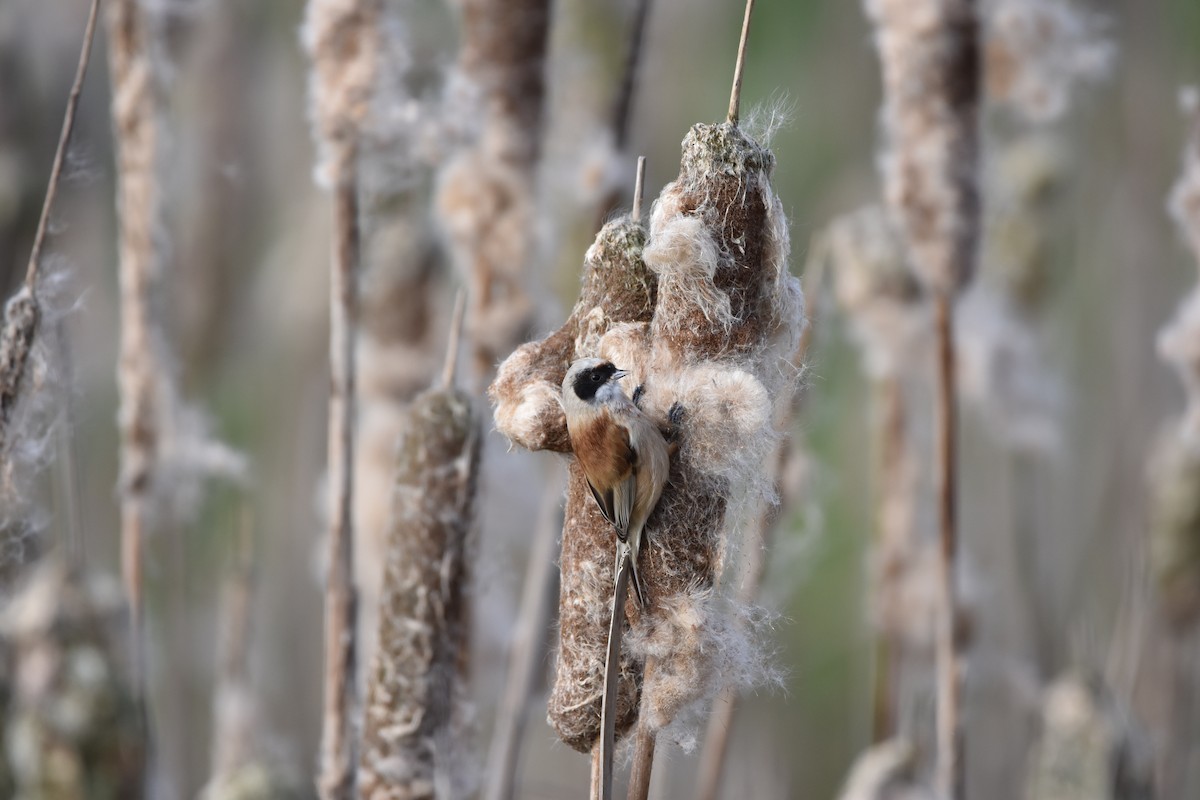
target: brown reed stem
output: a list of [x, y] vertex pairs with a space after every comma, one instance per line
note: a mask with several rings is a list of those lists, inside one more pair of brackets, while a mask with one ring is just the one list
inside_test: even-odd
[[101, 0], [92, 0], [83, 36], [79, 59], [68, 99], [62, 127], [53, 161], [47, 190], [34, 238], [25, 278], [25, 285], [31, 289], [35, 287], [41, 264], [42, 251], [48, 228], [50, 215], [56, 198], [63, 165], [73, 131], [75, 117], [89, 59]]
[[86, 542], [85, 525], [82, 514], [82, 499], [80, 495], [80, 479], [78, 450], [76, 438], [76, 422], [74, 388], [74, 364], [63, 319], [58, 319], [54, 327], [54, 337], [57, 354], [66, 387], [62, 394], [62, 424], [58, 426], [58, 438], [60, 469], [66, 516], [66, 548], [68, 560], [73, 568], [86, 569]]
[[739, 124], [740, 102], [746, 52], [751, 18], [755, 0], [746, 0], [745, 10], [735, 65], [735, 69], [727, 116], [727, 122], [735, 125]]
[[632, 561], [627, 549], [622, 555], [617, 571], [605, 659], [603, 686], [603, 699], [601, 707], [600, 764], [600, 780], [599, 793], [601, 800], [611, 800], [613, 793], [613, 768], [615, 740], [617, 690], [619, 679], [621, 644], [625, 618], [625, 601]]
[[250, 512], [246, 511], [242, 515], [233, 544], [234, 551], [221, 596], [220, 615], [221, 634], [216, 680], [213, 715], [211, 785], [217, 785], [232, 778], [237, 770], [253, 757], [254, 716], [246, 706], [252, 699], [249, 671], [249, 649], [252, 638], [251, 623], [255, 581], [254, 538]]
[[24, 282], [24, 298], [19, 294], [6, 304], [2, 334], [0, 338], [0, 464], [6, 447], [8, 426], [16, 406], [26, 367], [41, 319], [40, 306], [36, 298], [36, 284], [42, 261], [42, 251], [61, 178], [62, 167], [74, 128], [74, 121], [90, 55], [101, 0], [92, 0], [87, 18], [76, 71], [68, 98], [62, 127], [52, 164], [47, 190], [34, 238]]
[[547, 487], [529, 559], [516, 626], [513, 636], [507, 680], [498, 710], [487, 768], [487, 782], [483, 796], [487, 800], [510, 800], [514, 795], [514, 787], [529, 700], [542, 667], [540, 657], [544, 650], [544, 632], [551, 626], [557, 568], [555, 555], [558, 532], [561, 528], [561, 511], [562, 485], [557, 480]]
[[651, 0], [637, 0], [630, 31], [627, 50], [619, 88], [614, 106], [611, 124], [613, 133], [614, 146], [619, 153], [626, 148], [632, 115], [632, 108], [641, 58], [645, 31], [651, 6]]
[[[897, 503], [907, 503], [913, 488], [910, 483], [907, 423], [908, 416], [902, 382], [898, 375], [890, 374], [878, 380], [878, 396], [882, 412], [878, 428], [879, 476], [880, 496], [876, 511], [875, 546], [878, 551], [899, 537], [894, 529]], [[896, 632], [885, 625], [879, 625], [874, 645], [873, 694], [872, 701], [872, 743], [879, 744], [895, 734], [896, 695], [893, 683], [896, 673], [896, 658], [900, 654]]]
[[645, 156], [639, 156], [637, 162], [635, 184], [631, 214], [631, 221], [640, 223], [643, 201], [644, 187], [646, 164], [646, 160]]
[[[633, 759], [629, 782], [628, 800], [647, 800], [650, 788], [656, 741], [656, 731], [640, 719], [635, 731], [633, 746]], [[647, 677], [652, 675], [657, 665], [653, 657], [647, 659], [644, 672]]]
[[939, 572], [943, 605], [937, 630], [936, 649], [937, 673], [937, 787], [944, 797], [958, 800], [963, 797], [964, 776], [960, 711], [962, 658], [959, 652], [959, 603], [956, 579], [958, 547], [958, 532], [956, 526], [956, 432], [955, 349], [953, 327], [952, 295], [949, 289], [941, 289], [934, 292], [935, 330], [937, 354], [936, 458], [935, 471], [939, 528], [940, 553]]
[[453, 388], [454, 386], [466, 299], [466, 293], [465, 289], [459, 289], [456, 294], [442, 376], [442, 389], [447, 390]]
[[[353, 580], [353, 475], [355, 371], [354, 350], [358, 319], [357, 269], [360, 255], [357, 181], [352, 167], [339, 177], [334, 189], [333, 223], [335, 240], [331, 269], [331, 394], [329, 410], [329, 443], [328, 466], [331, 497], [331, 523], [328, 541], [328, 566], [325, 607], [325, 674], [319, 789], [323, 800], [351, 800], [355, 781], [355, 758], [353, 736], [355, 653], [356, 595]], [[353, 165], [352, 154], [345, 161]]]
[[164, 258], [162, 236], [164, 206], [159, 172], [163, 158], [162, 113], [165, 101], [160, 75], [152, 57], [157, 23], [137, 0], [114, 0], [108, 7], [107, 24], [118, 181], [117, 202], [119, 221], [119, 273], [121, 324], [117, 375], [119, 392], [121, 552], [124, 584], [130, 607], [132, 668], [137, 691], [144, 692], [142, 624], [143, 608], [142, 543], [150, 528], [162, 438], [164, 367], [152, 299], [160, 281]]

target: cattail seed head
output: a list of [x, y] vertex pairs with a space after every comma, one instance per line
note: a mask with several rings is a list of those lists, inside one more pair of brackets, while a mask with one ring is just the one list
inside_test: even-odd
[[373, 800], [439, 797], [446, 785], [464, 786], [467, 780], [450, 744], [458, 738], [454, 727], [462, 723], [461, 701], [468, 649], [468, 566], [472, 545], [480, 444], [477, 420], [468, 395], [452, 389], [434, 389], [414, 399], [407, 424], [398, 442], [393, 510], [387, 542], [379, 619], [379, 640], [370, 668], [364, 715], [359, 784], [362, 796]]
[[976, 3], [972, 0], [865, 0], [866, 11], [876, 26], [875, 38], [882, 65], [885, 99], [881, 115], [885, 146], [880, 158], [887, 203], [894, 218], [904, 231], [913, 265], [927, 286], [936, 291], [954, 292], [969, 282], [973, 274], [979, 211], [979, 192], [975, 175], [978, 144], [977, 117], [980, 89], [980, 47]]

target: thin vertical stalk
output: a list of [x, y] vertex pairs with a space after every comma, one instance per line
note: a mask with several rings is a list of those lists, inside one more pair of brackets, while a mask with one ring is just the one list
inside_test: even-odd
[[151, 299], [160, 281], [164, 258], [162, 236], [163, 214], [162, 186], [159, 173], [163, 156], [162, 125], [163, 88], [151, 54], [156, 23], [136, 0], [116, 0], [108, 7], [109, 61], [113, 88], [112, 113], [116, 143], [120, 305], [121, 317], [118, 370], [120, 449], [120, 502], [122, 570], [130, 610], [132, 663], [136, 691], [143, 692], [143, 582], [142, 541], [149, 531], [161, 445], [164, 398], [161, 383], [165, 371]]
[[19, 302], [20, 294], [6, 305], [2, 336], [0, 340], [0, 458], [3, 458], [7, 437], [7, 428], [16, 404], [28, 359], [41, 317], [35, 291], [42, 262], [42, 252], [61, 177], [63, 163], [73, 133], [75, 116], [85, 77], [99, 11], [99, 0], [92, 0], [83, 36], [78, 63], [66, 107], [62, 128], [53, 160], [46, 194], [35, 234], [22, 290], [26, 297], [25, 302]]
[[624, 601], [627, 595], [629, 575], [632, 565], [630, 551], [624, 550], [618, 566], [605, 659], [603, 700], [601, 707], [601, 733], [598, 744], [600, 756], [600, 778], [599, 795], [602, 800], [611, 800], [613, 793], [613, 767], [615, 743], [617, 690], [619, 679], [621, 643], [625, 619]]
[[743, 78], [746, 50], [752, 13], [754, 6], [754, 0], [747, 0], [746, 2], [743, 21], [736, 60], [734, 76], [727, 115], [727, 122], [735, 125], [739, 123], [741, 93]]
[[[639, 724], [635, 730], [634, 741], [634, 752], [628, 792], [628, 800], [648, 800], [656, 742], [656, 732], [647, 725]], [[645, 666], [645, 675], [650, 676], [655, 668], [654, 658], [649, 658]]]
[[358, 217], [357, 181], [350, 168], [335, 185], [333, 214], [335, 237], [331, 274], [331, 350], [332, 390], [329, 409], [329, 479], [331, 495], [331, 526], [328, 539], [328, 568], [325, 609], [325, 684], [319, 788], [323, 800], [349, 800], [353, 796], [355, 760], [352, 717], [355, 700], [355, 643], [356, 598], [353, 580], [353, 432], [355, 383], [354, 350], [358, 312], [357, 270], [360, 244]]
[[544, 652], [544, 633], [552, 623], [553, 591], [558, 569], [555, 556], [557, 535], [561, 527], [561, 503], [563, 487], [557, 480], [545, 493], [539, 521], [530, 553], [517, 624], [513, 637], [507, 680], [498, 710], [487, 767], [487, 784], [483, 795], [486, 800], [510, 800], [513, 796], [522, 739], [527, 717], [529, 699], [542, 666], [539, 656]]
[[959, 606], [956, 579], [958, 536], [956, 525], [956, 432], [957, 416], [955, 382], [955, 350], [952, 313], [952, 296], [949, 290], [938, 290], [934, 295], [937, 358], [936, 457], [935, 469], [940, 545], [940, 588], [943, 600], [936, 641], [937, 683], [937, 744], [938, 750], [936, 784], [943, 797], [960, 799], [963, 795], [962, 732], [959, 706], [961, 697], [961, 657], [958, 650]]
[[613, 108], [612, 125], [614, 144], [618, 152], [623, 151], [627, 145], [634, 97], [642, 51], [643, 42], [652, 0], [637, 0], [632, 22], [620, 86]]
[[[895, 506], [897, 499], [911, 493], [908, 471], [907, 413], [902, 382], [896, 374], [890, 374], [879, 380], [877, 394], [881, 412], [877, 430], [879, 462], [879, 499], [876, 511], [876, 548], [882, 548], [888, 538], [895, 538]], [[877, 744], [889, 739], [895, 732], [895, 694], [896, 660], [900, 653], [896, 633], [881, 624], [876, 634], [874, 649], [872, 704], [872, 742]]]

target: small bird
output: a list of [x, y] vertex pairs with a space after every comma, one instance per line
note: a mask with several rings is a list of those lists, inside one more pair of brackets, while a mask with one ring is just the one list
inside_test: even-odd
[[670, 454], [667, 442], [658, 426], [627, 397], [617, 382], [628, 374], [609, 361], [597, 358], [576, 360], [570, 367], [562, 384], [563, 402], [569, 435], [574, 453], [583, 470], [592, 493], [604, 516], [616, 529], [618, 541], [617, 565], [628, 549], [632, 568], [632, 582], [639, 604], [645, 607], [646, 599], [638, 574], [637, 563], [644, 526], [659, 499], [669, 474]]

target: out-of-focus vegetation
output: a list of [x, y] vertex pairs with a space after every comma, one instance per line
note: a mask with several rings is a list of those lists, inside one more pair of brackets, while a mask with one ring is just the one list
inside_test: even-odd
[[[1006, 800], [1024, 792], [1023, 768], [1043, 710], [1042, 688], [1069, 671], [1101, 677], [1157, 772], [1189, 798], [1200, 791], [1200, 644], [1162, 623], [1147, 564], [1147, 460], [1157, 436], [1185, 405], [1178, 379], [1155, 352], [1156, 335], [1194, 282], [1197, 267], [1164, 208], [1190, 125], [1178, 112], [1179, 89], [1200, 83], [1200, 3], [1077, 2], [1106, 20], [1101, 32], [1116, 48], [1107, 76], [1074, 92], [1069, 111], [1049, 131], [1054, 161], [1041, 232], [1045, 289], [1023, 331], [1036, 341], [1045, 369], [1025, 391], [1047, 399], [1055, 442], [1031, 451], [1015, 449], [987, 403], [963, 403], [959, 517], [973, 639], [966, 682], [967, 797]], [[300, 777], [311, 772], [320, 723], [328, 327], [329, 200], [313, 183], [314, 152], [306, 108], [308, 66], [299, 42], [301, 3], [164, 0], [169, 266], [160, 303], [181, 391], [207, 415], [215, 436], [247, 456], [249, 480], [215, 484], [192, 516], [163, 519], [146, 545], [146, 659], [158, 785], [165, 797], [193, 796], [208, 780], [221, 589], [246, 526], [254, 531], [256, 574], [249, 663], [265, 757]], [[833, 797], [872, 736], [875, 636], [869, 623], [873, 572], [867, 567], [878, 491], [876, 393], [831, 288], [833, 277], [806, 298], [817, 317], [794, 434], [806, 449], [806, 489], [799, 503], [784, 510], [760, 601], [781, 614], [773, 634], [787, 689], [746, 698], [737, 717], [723, 785], [728, 797]], [[43, 467], [23, 495], [22, 522], [2, 532], [0, 575], [68, 539], [66, 454], [73, 451], [87, 571], [118, 575], [117, 347], [119, 323], [113, 144], [103, 35], [85, 89], [46, 263], [48, 367], [37, 388], [52, 398], [54, 425], [38, 457]], [[773, 127], [774, 186], [791, 221], [793, 273], [801, 273], [820, 234], [834, 218], [878, 200], [879, 65], [863, 10], [853, 2], [759, 0], [743, 87], [743, 115], [751, 131]], [[621, 67], [629, 3], [560, 0], [552, 16], [538, 223], [539, 336], [556, 327], [574, 302], [584, 252], [595, 234], [596, 137]], [[23, 276], [82, 30], [81, 4], [55, 0], [5, 0], [0, 6], [0, 287], [10, 296]], [[723, 118], [742, 4], [655, 0], [634, 101], [629, 153], [647, 155], [649, 197], [677, 174], [680, 141], [693, 123]], [[550, 455], [511, 453], [493, 431], [483, 443], [470, 674], [478, 752], [484, 753], [501, 685], [546, 471], [563, 469]], [[439, 87], [457, 52], [455, 14], [434, 0], [410, 0], [397, 15], [408, 26], [411, 114]], [[544, 724], [544, 684], [529, 709], [518, 797], [578, 797], [590, 768]], [[430, 198], [432, 178], [381, 165], [364, 225]], [[662, 797], [690, 796], [698, 754], [663, 743], [656, 768]], [[428, 315], [440, 326], [421, 344], [440, 362], [454, 277], [448, 265], [430, 279]], [[1000, 156], [1020, 133], [1010, 117], [983, 114], [985, 175], [1015, 167]], [[926, 685], [912, 679], [899, 716], [919, 727], [932, 720], [932, 667]], [[921, 468], [931, 465], [928, 383], [914, 398], [911, 426]], [[377, 263], [410, 256], [433, 224], [424, 219], [370, 253]], [[916, 350], [898, 369], [920, 383], [932, 368]], [[981, 274], [1004, 239], [989, 226]], [[933, 529], [931, 499], [918, 502], [916, 525]]]

